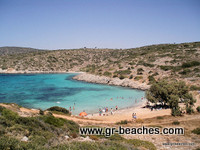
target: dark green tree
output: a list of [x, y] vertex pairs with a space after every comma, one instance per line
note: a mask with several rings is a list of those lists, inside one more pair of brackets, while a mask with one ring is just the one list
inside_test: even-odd
[[[163, 105], [167, 105], [171, 108], [173, 117], [174, 116], [181, 115], [180, 106], [179, 108], [179, 103], [185, 103], [186, 107], [186, 110], [191, 109], [192, 109], [192, 107], [196, 101], [193, 97], [192, 94], [189, 93], [189, 87], [182, 81], [172, 81], [170, 82], [166, 80], [162, 80], [158, 82], [154, 82], [150, 88], [146, 93], [146, 96], [149, 102], [150, 101], [152, 103], [156, 103], [154, 104], [160, 103]], [[189, 111], [192, 112], [194, 111]]]

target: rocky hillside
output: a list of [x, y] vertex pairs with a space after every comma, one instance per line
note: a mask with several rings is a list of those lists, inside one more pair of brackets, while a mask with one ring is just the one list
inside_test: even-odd
[[0, 47], [0, 55], [7, 55], [20, 54], [24, 53], [37, 52], [43, 51], [45, 50], [40, 50], [31, 48], [17, 47]]
[[[188, 83], [196, 84], [200, 84], [200, 42], [192, 42], [194, 43], [171, 44], [165, 44], [146, 46], [137, 48], [127, 49], [84, 49], [64, 50], [42, 51], [32, 51], [32, 52], [8, 55], [0, 55], [0, 68], [4, 71], [11, 69], [18, 71], [81, 71], [86, 72], [92, 74], [103, 76], [122, 79], [126, 78], [137, 81], [144, 82], [148, 83], [155, 79], [164, 78], [174, 78], [184, 80]], [[10, 49], [7, 46], [6, 49]], [[2, 47], [0, 51], [2, 51]]]

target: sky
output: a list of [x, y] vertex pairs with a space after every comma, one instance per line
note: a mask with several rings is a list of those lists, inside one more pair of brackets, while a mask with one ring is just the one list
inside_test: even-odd
[[200, 41], [200, 0], [0, 0], [0, 47], [5, 46], [13, 46], [28, 47], [44, 49], [67, 49], [87, 47], [90, 48], [131, 48], [154, 44], [171, 43], [178, 43]]

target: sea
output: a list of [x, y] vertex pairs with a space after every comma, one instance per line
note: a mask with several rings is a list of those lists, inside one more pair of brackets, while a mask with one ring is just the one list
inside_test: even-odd
[[40, 109], [44, 110], [53, 106], [57, 106], [69, 109], [71, 108], [73, 115], [77, 115], [81, 112], [84, 111], [89, 114], [98, 113], [100, 107], [102, 110], [106, 107], [115, 109], [117, 105], [119, 109], [123, 109], [135, 106], [141, 103], [143, 96], [144, 98], [145, 93], [144, 91], [123, 87], [89, 83], [80, 81], [72, 80], [73, 76], [78, 75], [75, 73], [71, 74], [0, 74], [0, 103], [15, 103], [25, 107], [31, 108]]

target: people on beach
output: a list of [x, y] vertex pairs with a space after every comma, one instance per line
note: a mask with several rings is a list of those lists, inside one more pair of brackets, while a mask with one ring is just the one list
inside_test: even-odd
[[132, 113], [132, 119], [134, 120], [135, 117], [133, 116], [136, 114]]
[[135, 121], [137, 119], [136, 112], [134, 117]]
[[113, 109], [111, 107], [111, 115], [113, 115]]
[[137, 119], [136, 114], [137, 113], [133, 113], [132, 115], [132, 119], [135, 120]]
[[70, 113], [72, 109], [71, 110], [71, 105], [69, 108]]
[[101, 108], [99, 108], [99, 116], [101, 116], [102, 112]]
[[108, 112], [108, 107], [106, 107], [106, 112]]
[[116, 107], [116, 110], [118, 110], [118, 106], [116, 105], [115, 109]]
[[102, 110], [102, 115], [105, 116], [105, 109]]

